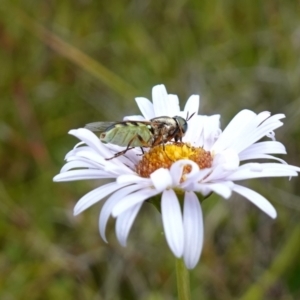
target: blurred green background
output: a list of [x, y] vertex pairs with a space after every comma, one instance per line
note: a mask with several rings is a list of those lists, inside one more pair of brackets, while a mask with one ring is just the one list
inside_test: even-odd
[[[60, 171], [64, 156], [78, 141], [66, 133], [71, 129], [81, 127], [86, 123], [103, 120], [121, 120], [123, 116], [139, 113], [133, 97], [140, 96], [151, 98], [151, 87], [164, 82], [169, 93], [179, 94], [182, 106], [191, 94], [201, 94], [201, 114], [221, 113], [222, 129], [239, 110], [248, 108], [258, 112], [286, 113], [285, 126], [276, 131], [276, 137], [286, 145], [288, 153], [284, 158], [289, 164], [299, 165], [300, 141], [300, 1], [249, 0], [243, 1], [180, 0], [168, 1], [93, 1], [89, 0], [2, 1], [0, 7], [0, 174], [0, 299], [140, 299], [144, 300], [177, 299], [175, 261], [166, 244], [159, 215], [151, 205], [145, 204], [132, 229], [126, 249], [119, 246], [115, 236], [113, 219], [107, 231], [109, 245], [100, 240], [97, 224], [101, 202], [79, 216], [73, 218], [72, 211], [77, 200], [88, 191], [102, 183], [95, 181], [53, 183], [52, 178]], [[300, 299], [300, 227], [299, 179], [284, 179], [249, 180], [246, 185], [253, 188], [271, 201], [278, 211], [278, 219], [272, 220], [247, 201], [234, 195], [228, 202], [213, 196], [203, 204], [205, 220], [205, 244], [200, 263], [191, 273], [192, 299]]]

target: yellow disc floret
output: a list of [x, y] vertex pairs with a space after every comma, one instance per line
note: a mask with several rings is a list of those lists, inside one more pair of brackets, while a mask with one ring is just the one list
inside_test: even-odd
[[[196, 163], [199, 167], [201, 169], [207, 168], [211, 167], [212, 161], [212, 157], [210, 152], [206, 151], [200, 147], [193, 147], [188, 144], [184, 143], [171, 143], [173, 144], [159, 145], [154, 147], [149, 150], [149, 152], [145, 153], [142, 158], [139, 162], [136, 168], [137, 173], [142, 177], [150, 177], [151, 173], [160, 168], [165, 168], [170, 169], [173, 163], [179, 160], [186, 159], [191, 160]], [[185, 166], [183, 171], [182, 178], [191, 171], [190, 165]]]

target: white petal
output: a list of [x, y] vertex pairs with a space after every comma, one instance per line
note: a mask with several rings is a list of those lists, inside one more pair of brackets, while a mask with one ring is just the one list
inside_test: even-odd
[[111, 214], [113, 207], [123, 198], [129, 194], [133, 192], [142, 188], [140, 185], [132, 185], [123, 188], [117, 191], [109, 197], [102, 207], [99, 218], [99, 231], [102, 238], [106, 243], [107, 241], [105, 231], [107, 223], [108, 220]]
[[121, 175], [117, 178], [117, 182], [122, 184], [125, 183], [129, 184], [138, 183], [140, 184], [143, 183], [147, 184], [147, 182], [150, 186], [151, 182], [149, 178], [144, 178], [134, 174], [123, 174], [125, 175]]
[[149, 100], [143, 97], [136, 97], [135, 99], [138, 106], [141, 112], [147, 121], [155, 117], [155, 115], [153, 105]]
[[74, 208], [74, 215], [77, 215], [94, 204], [113, 192], [125, 186], [125, 184], [120, 184], [113, 182], [101, 186], [93, 190], [81, 198], [77, 203]]
[[245, 132], [245, 134], [242, 134], [241, 138], [237, 138], [232, 146], [233, 147], [235, 148], [238, 153], [244, 150], [251, 145], [260, 139], [264, 137], [272, 130], [274, 130], [279, 127], [283, 125], [283, 123], [279, 121], [276, 124], [272, 123], [265, 124], [266, 122], [257, 128], [256, 128], [251, 131]]
[[53, 179], [54, 182], [71, 181], [82, 180], [93, 179], [110, 178], [114, 178], [115, 176], [108, 174], [105, 171], [92, 169], [85, 169], [81, 170], [73, 170], [58, 174]]
[[[67, 153], [65, 157], [65, 160], [67, 160], [71, 157], [76, 157], [78, 152], [80, 151], [84, 151], [88, 152], [97, 153], [95, 150], [90, 147], [85, 145], [86, 146], [76, 147], [78, 144], [74, 146], [74, 148]], [[81, 144], [80, 142], [79, 144]]]
[[[95, 162], [100, 165], [104, 165], [106, 164], [106, 160], [104, 159], [102, 155], [95, 151], [90, 147], [81, 147], [73, 150], [72, 155], [74, 155], [78, 158], [82, 158], [85, 160], [89, 160]], [[70, 157], [74, 157], [72, 156], [68, 156], [72, 154], [69, 152], [66, 158], [68, 161]], [[112, 156], [112, 154], [109, 155]]]
[[[108, 170], [112, 168], [118, 168], [118, 173], [120, 176], [120, 170], [124, 171], [126, 173], [132, 173], [136, 174], [133, 171], [141, 156], [140, 157], [141, 152], [140, 148], [129, 149], [131, 151], [127, 151], [126, 154], [110, 160], [105, 160], [105, 165]], [[106, 147], [112, 151], [111, 157], [116, 153], [125, 149], [126, 148], [110, 144], [106, 144]], [[115, 163], [117, 159], [118, 163]]]
[[[240, 159], [241, 161], [256, 159], [262, 159], [275, 160], [281, 163], [286, 164], [288, 164], [284, 160], [274, 156], [269, 155], [265, 155], [261, 154], [262, 155], [252, 154], [254, 155], [249, 154], [247, 155], [243, 155], [241, 160], [241, 158]], [[238, 156], [240, 157], [242, 156]]]
[[204, 140], [202, 145], [204, 149], [210, 150], [214, 144], [221, 134], [222, 132], [220, 128], [220, 115], [214, 115], [210, 116], [206, 116], [204, 125], [203, 130], [203, 134]]
[[231, 146], [232, 143], [240, 133], [248, 124], [248, 123], [256, 117], [255, 113], [249, 110], [242, 110], [235, 116], [227, 126], [216, 142], [213, 146], [211, 150], [212, 151], [216, 153], [218, 153], [225, 149], [229, 146]]
[[233, 190], [246, 198], [259, 208], [268, 215], [272, 218], [276, 218], [277, 214], [275, 209], [269, 201], [261, 195], [254, 191], [245, 187], [239, 185], [235, 185], [233, 189]]
[[117, 203], [113, 209], [112, 213], [113, 217], [117, 217], [125, 211], [133, 206], [150, 198], [158, 193], [155, 189], [151, 188], [145, 188], [137, 192], [131, 194], [125, 197]]
[[190, 178], [188, 179], [194, 183], [198, 182], [202, 182], [204, 179], [208, 177], [208, 176], [212, 171], [212, 169], [211, 168], [207, 168], [205, 169], [199, 170], [195, 175], [190, 177]]
[[97, 163], [94, 162], [83, 158], [77, 158], [73, 160], [72, 157], [71, 158], [62, 168], [60, 172], [61, 173], [63, 173], [75, 168], [75, 169], [80, 168], [84, 168], [99, 169], [97, 170], [101, 169], [102, 166]]
[[140, 209], [142, 204], [142, 202], [135, 205], [120, 215], [118, 217], [116, 223], [116, 227], [115, 227], [117, 238], [120, 244], [125, 247], [128, 235], [136, 216]]
[[283, 113], [269, 117], [270, 113], [268, 112], [262, 112], [252, 120], [244, 127], [243, 131], [238, 134], [240, 135], [236, 137], [231, 146], [231, 147], [235, 148], [238, 153], [244, 150], [260, 139], [266, 136], [271, 132], [284, 124], [278, 120], [284, 117]]
[[174, 116], [178, 116], [180, 113], [179, 99], [177, 95], [169, 94], [168, 95], [168, 112], [167, 116], [174, 117]]
[[220, 123], [220, 115], [205, 116], [201, 115], [198, 115], [191, 118], [188, 123], [188, 131], [182, 141], [188, 142], [196, 146], [200, 146], [209, 151], [220, 135], [221, 134]]
[[204, 184], [195, 183], [192, 190], [195, 192], [199, 193], [205, 197], [212, 193], [212, 191], [209, 186], [210, 185]]
[[202, 249], [204, 232], [203, 225], [203, 217], [201, 207], [198, 199], [196, 195], [192, 192], [186, 192], [184, 202], [183, 220], [184, 230], [184, 251], [183, 256], [185, 264], [188, 269], [192, 269], [195, 267], [199, 260]]
[[227, 199], [231, 196], [232, 192], [232, 189], [234, 185], [232, 182], [228, 181], [225, 181], [221, 183], [212, 183], [206, 184], [207, 187], [213, 192], [214, 192], [219, 195], [226, 199]]
[[[199, 172], [199, 167], [196, 163], [191, 160], [185, 159], [181, 159], [172, 164], [172, 165], [170, 169], [171, 177], [172, 175], [174, 185], [178, 185], [180, 184], [180, 180], [182, 176], [182, 173], [185, 166], [189, 166], [191, 167], [191, 171], [187, 174], [185, 176], [185, 180], [187, 181]], [[183, 183], [182, 186], [185, 186], [190, 183], [185, 182], [187, 183]]]
[[275, 115], [274, 115], [269, 118], [264, 122], [266, 123], [270, 123], [277, 124], [279, 120], [280, 120], [286, 117], [284, 114], [277, 114]]
[[265, 142], [260, 142], [253, 144], [239, 154], [239, 156], [255, 153], [258, 154], [286, 154], [286, 150], [284, 145], [282, 143], [275, 141], [263, 141]]
[[210, 193], [214, 192], [215, 193], [226, 199], [227, 199], [231, 196], [232, 192], [232, 189], [234, 185], [233, 182], [227, 181], [222, 181], [224, 182], [214, 183], [202, 183], [194, 182], [192, 190], [200, 193], [204, 196], [206, 196]]
[[180, 181], [181, 179], [184, 166], [182, 163], [178, 163], [178, 161], [171, 165], [170, 171], [169, 171], [172, 177], [173, 184], [175, 185], [175, 186], [180, 184]]
[[[239, 133], [232, 142], [232, 148], [233, 146], [236, 150], [238, 152], [243, 151], [240, 149], [244, 149], [260, 138], [255, 137], [255, 141], [250, 140], [249, 136], [257, 135], [257, 132], [262, 128], [262, 124], [266, 124], [265, 120], [270, 117], [271, 113], [267, 111], [264, 111], [255, 116], [253, 119], [247, 121], [243, 127], [243, 130], [239, 132]], [[266, 135], [262, 135], [261, 137], [265, 136]]]
[[[80, 149], [84, 147], [79, 147], [81, 148], [77, 148], [74, 154], [79, 157], [88, 160], [92, 161], [99, 164], [109, 173], [111, 173], [110, 170], [116, 170], [116, 166], [118, 168], [118, 172], [115, 174], [125, 173], [123, 172], [129, 173], [133, 173], [133, 171], [123, 164], [119, 158], [115, 158], [111, 160], [107, 160], [104, 158], [109, 158], [113, 156], [113, 155], [110, 151], [110, 154], [103, 157], [102, 155], [94, 151], [90, 148], [86, 150], [84, 149]], [[105, 150], [109, 151], [108, 149]]]
[[152, 90], [152, 98], [155, 116], [157, 117], [162, 116], [168, 116], [169, 109], [168, 108], [169, 104], [168, 103], [168, 95], [166, 89], [164, 85], [156, 85], [158, 86], [154, 86]]
[[101, 143], [98, 137], [91, 131], [84, 128], [80, 128], [76, 130], [70, 130], [69, 133], [75, 136], [85, 142], [91, 148], [85, 147], [83, 151], [80, 147], [73, 150], [76, 155], [87, 158], [88, 159], [93, 160], [101, 164], [108, 166], [118, 165], [120, 169], [125, 171], [129, 171], [129, 168], [122, 163], [117, 157], [109, 161], [104, 158], [111, 158], [113, 155], [109, 149]]
[[[127, 174], [134, 173], [132, 169], [130, 169], [127, 165], [123, 164], [122, 160], [120, 159], [121, 157], [114, 158], [110, 160], [102, 159], [104, 158], [96, 155], [97, 154], [80, 153], [81, 156], [99, 163], [99, 164], [103, 164], [103, 167], [106, 172], [118, 175], [125, 173]], [[111, 153], [110, 155], [105, 157], [106, 158], [110, 158], [114, 155]], [[97, 158], [101, 158], [101, 160], [99, 159]]]
[[275, 133], [276, 132], [272, 131], [268, 133], [267, 132], [266, 137], [267, 137], [271, 139], [273, 141], [277, 140], [275, 138]]
[[238, 154], [234, 149], [230, 148], [229, 148], [216, 155], [213, 160], [213, 166], [223, 165], [222, 166], [225, 171], [226, 170], [235, 170], [239, 167], [239, 163], [240, 163]]
[[78, 143], [74, 146], [74, 149], [78, 148], [77, 147], [85, 145], [85, 141], [84, 143], [83, 141]]
[[222, 181], [227, 180], [229, 175], [233, 173], [235, 171], [229, 170], [227, 170], [223, 168], [223, 165], [218, 165], [213, 168], [210, 168], [210, 171], [206, 177], [202, 179], [202, 182], [207, 183], [211, 182]]
[[283, 177], [298, 176], [297, 172], [299, 172], [298, 169], [293, 166], [283, 164], [273, 163], [262, 163], [258, 165], [260, 165], [260, 169], [253, 169], [253, 163], [248, 163], [250, 164], [245, 164], [239, 167], [239, 169], [230, 174], [226, 176], [226, 179], [231, 181], [248, 179], [252, 178], [275, 177]]
[[[194, 115], [188, 122], [188, 129], [184, 137], [183, 138], [183, 142], [191, 143], [192, 145], [199, 146], [203, 146], [203, 126], [204, 116], [196, 115]], [[180, 113], [181, 117], [186, 118], [187, 116], [185, 112]]]
[[179, 202], [175, 193], [173, 190], [165, 190], [162, 195], [161, 206], [161, 210], [164, 230], [168, 244], [171, 250], [176, 257], [181, 257], [183, 253], [184, 243], [183, 223], [181, 210], [180, 207]]
[[168, 188], [172, 186], [172, 178], [169, 170], [167, 169], [162, 168], [158, 169], [152, 173], [150, 175], [153, 185], [157, 191], [159, 193]]
[[[124, 176], [126, 175], [130, 176], [134, 174], [136, 174], [133, 170], [129, 168], [125, 165], [122, 165], [106, 164], [104, 168], [104, 172], [105, 171], [109, 174], [115, 175], [114, 177], [120, 176]], [[116, 158], [112, 159], [115, 160], [115, 159]], [[121, 159], [118, 160], [121, 161]]]
[[199, 108], [200, 96], [198, 95], [191, 95], [187, 101], [184, 110], [185, 116], [186, 118], [187, 114], [190, 116], [191, 116], [194, 112], [196, 116], [198, 113]]
[[145, 121], [145, 118], [143, 116], [139, 115], [133, 115], [129, 116], [125, 116], [123, 119], [123, 121]]
[[110, 151], [101, 143], [99, 139], [94, 133], [87, 129], [83, 128], [80, 128], [76, 130], [70, 130], [69, 133], [70, 134], [76, 137], [84, 142], [93, 149], [97, 152], [101, 154], [102, 156], [111, 155]]
[[[254, 125], [250, 125], [250, 127], [257, 127], [262, 123], [268, 118], [270, 117], [271, 113], [268, 111], [264, 111], [260, 113], [252, 120], [253, 124]], [[250, 121], [249, 123], [251, 123]]]

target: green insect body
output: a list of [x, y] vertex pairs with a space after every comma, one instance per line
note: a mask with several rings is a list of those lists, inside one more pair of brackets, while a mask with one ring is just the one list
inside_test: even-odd
[[129, 150], [139, 146], [144, 154], [143, 147], [153, 147], [157, 145], [164, 144], [174, 139], [176, 141], [181, 141], [188, 128], [187, 121], [195, 114], [193, 114], [185, 119], [179, 116], [172, 117], [174, 118], [163, 116], [154, 118], [149, 121], [137, 121], [131, 120], [120, 122], [97, 122], [88, 124], [84, 127], [92, 131], [100, 131], [100, 140], [104, 143], [109, 143], [120, 146], [126, 147], [126, 149], [117, 153], [113, 157], [106, 159], [108, 160], [124, 154]]
[[124, 122], [116, 123], [106, 128], [106, 130], [100, 134], [100, 140], [105, 143], [109, 143], [114, 144], [120, 146], [126, 146], [126, 147], [130, 144], [131, 147], [142, 147], [149, 144], [152, 138], [151, 127], [150, 125], [138, 122], [128, 121], [130, 122]]

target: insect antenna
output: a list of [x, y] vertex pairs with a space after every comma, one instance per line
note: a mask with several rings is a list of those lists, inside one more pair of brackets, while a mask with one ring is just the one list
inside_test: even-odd
[[[184, 135], [184, 131], [186, 131], [186, 128], [183, 132], [183, 130], [181, 126], [177, 126], [179, 127], [180, 134], [180, 138], [179, 139], [182, 143], [182, 136]], [[187, 121], [189, 121], [195, 114], [195, 112], [190, 115], [192, 116], [189, 116], [189, 112], [187, 112], [187, 116], [185, 120], [186, 122], [186, 127], [187, 125]], [[175, 139], [176, 141], [176, 136]]]
[[192, 116], [189, 116], [189, 112], [187, 112], [186, 122], [187, 121], [189, 121], [195, 114], [195, 112], [190, 115]]

